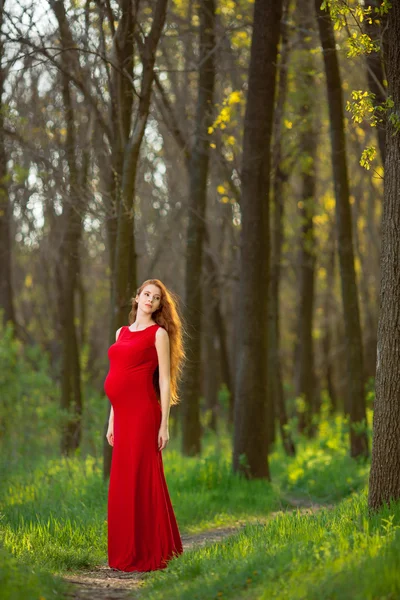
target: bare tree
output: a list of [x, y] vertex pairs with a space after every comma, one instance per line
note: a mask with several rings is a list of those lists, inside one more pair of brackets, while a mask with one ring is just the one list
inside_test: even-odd
[[268, 420], [270, 442], [274, 441], [275, 433], [275, 421], [278, 420], [280, 433], [285, 451], [289, 455], [295, 455], [295, 446], [287, 427], [288, 419], [284, 393], [281, 360], [281, 320], [279, 296], [281, 280], [281, 272], [282, 248], [284, 240], [284, 187], [289, 176], [283, 167], [284, 156], [283, 151], [283, 134], [282, 127], [285, 103], [287, 98], [288, 84], [288, 68], [290, 49], [288, 21], [289, 11], [289, 1], [284, 1], [281, 31], [279, 77], [273, 129], [273, 152], [271, 194], [271, 261], [269, 299], [270, 297], [269, 310], [270, 325], [269, 330], [269, 386], [270, 400], [269, 404], [270, 414]]
[[283, 1], [269, 0], [256, 0], [254, 8], [253, 32], [248, 82], [248, 91], [244, 127], [242, 178], [241, 225], [241, 260], [239, 299], [239, 309], [236, 322], [237, 343], [235, 400], [233, 468], [248, 477], [269, 478], [268, 451], [269, 443], [266, 424], [268, 379], [267, 374], [268, 352], [268, 302], [270, 249], [269, 218], [270, 145], [272, 132], [276, 71], [276, 61]]
[[11, 242], [11, 205], [8, 192], [7, 162], [7, 158], [5, 146], [4, 111], [3, 98], [6, 73], [6, 68], [4, 64], [5, 53], [3, 28], [5, 5], [5, 0], [1, 0], [0, 3], [0, 110], [0, 307], [3, 311], [2, 318], [4, 325], [9, 321], [16, 327], [16, 318], [14, 306], [13, 291], [11, 272], [12, 247]]
[[350, 452], [353, 457], [368, 455], [368, 439], [366, 429], [366, 416], [362, 344], [359, 305], [354, 259], [352, 232], [352, 222], [350, 206], [344, 123], [342, 88], [333, 27], [329, 13], [320, 10], [320, 0], [314, 0], [325, 66], [331, 134], [332, 164], [336, 203], [336, 219], [343, 308], [345, 324], [348, 376], [348, 410], [350, 417]]
[[315, 61], [311, 50], [314, 44], [313, 35], [312, 3], [308, 0], [301, 0], [297, 6], [297, 21], [299, 25], [299, 71], [302, 80], [298, 81], [299, 111], [300, 118], [298, 122], [301, 189], [301, 196], [299, 204], [299, 218], [300, 222], [298, 264], [298, 291], [297, 338], [295, 344], [294, 377], [294, 394], [303, 400], [299, 412], [299, 430], [310, 435], [313, 431], [312, 417], [316, 410], [315, 378], [313, 336], [313, 318], [315, 299], [315, 276], [316, 246], [313, 220], [316, 210], [316, 173], [315, 168], [317, 147], [315, 89]]
[[195, 140], [191, 154], [189, 202], [185, 288], [185, 318], [189, 336], [187, 347], [188, 360], [182, 386], [182, 394], [184, 401], [182, 405], [182, 451], [188, 455], [198, 454], [201, 450], [201, 433], [199, 403], [200, 376], [202, 292], [201, 294], [203, 247], [205, 236], [205, 215], [207, 191], [207, 180], [209, 161], [209, 150], [208, 129], [212, 122], [213, 100], [215, 73], [214, 53], [215, 39], [214, 27], [215, 17], [215, 0], [201, 0], [199, 7], [200, 28], [199, 77]]

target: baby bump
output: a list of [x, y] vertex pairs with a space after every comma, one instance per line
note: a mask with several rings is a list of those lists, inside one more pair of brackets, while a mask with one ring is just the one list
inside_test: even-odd
[[153, 383], [153, 371], [145, 370], [124, 370], [110, 369], [108, 374], [104, 383], [104, 390], [114, 408], [126, 405], [133, 406], [138, 403], [142, 404], [148, 402], [158, 402]]

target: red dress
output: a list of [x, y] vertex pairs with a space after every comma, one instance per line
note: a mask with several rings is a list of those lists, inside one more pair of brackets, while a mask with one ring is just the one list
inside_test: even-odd
[[163, 471], [162, 452], [158, 450], [158, 433], [161, 421], [161, 408], [153, 383], [153, 374], [158, 365], [158, 357], [155, 345], [155, 335], [160, 325], [156, 324], [139, 331], [130, 331], [127, 326], [123, 326], [115, 343], [110, 346], [108, 353], [110, 368], [104, 384], [104, 389], [114, 409], [114, 441], [108, 495], [108, 562], [110, 567], [123, 571], [149, 571], [165, 568], [169, 559], [183, 552], [182, 543]]

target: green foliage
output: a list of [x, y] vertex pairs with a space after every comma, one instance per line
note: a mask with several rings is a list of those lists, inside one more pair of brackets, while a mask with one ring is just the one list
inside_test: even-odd
[[359, 26], [365, 21], [370, 24], [374, 22], [379, 22], [379, 19], [388, 13], [392, 6], [391, 2], [388, 0], [382, 0], [380, 4], [376, 7], [366, 6], [362, 3], [356, 2], [352, 2], [349, 0], [323, 0], [321, 4], [321, 10], [329, 10], [330, 15], [334, 23], [334, 29], [339, 30], [347, 26], [349, 17]]
[[348, 38], [347, 43], [348, 47], [349, 47], [347, 55], [349, 57], [355, 57], [360, 55], [369, 54], [372, 52], [378, 52], [380, 49], [379, 45], [370, 38], [370, 36], [364, 33], [358, 33], [354, 32], [351, 37]]
[[[242, 475], [232, 473], [231, 462], [232, 449], [229, 434], [223, 431], [219, 437], [208, 431], [201, 457], [183, 457], [174, 446], [180, 446], [177, 438], [163, 455], [166, 476], [181, 530], [188, 532], [202, 531], [212, 527], [264, 519], [273, 510], [290, 501], [292, 496], [332, 501], [347, 495], [365, 485], [366, 467], [351, 460], [348, 455], [348, 426], [339, 416], [332, 421], [321, 420], [316, 439], [309, 441], [298, 435], [296, 457], [288, 459], [279, 443], [271, 457], [272, 484], [265, 480], [246, 480]], [[106, 522], [107, 482], [103, 481], [102, 458], [76, 456], [72, 458], [33, 456], [31, 464], [10, 464], [2, 455], [0, 501], [2, 521], [1, 541], [8, 550], [22, 562], [60, 571], [91, 566], [106, 560]]]
[[106, 510], [106, 490], [101, 477], [101, 463], [89, 457], [84, 460], [77, 458], [71, 459], [65, 458], [50, 459], [37, 459], [28, 469], [23, 466], [15, 466], [11, 470], [8, 464], [2, 464], [4, 486], [0, 490], [0, 502], [3, 524], [0, 540], [5, 547], [24, 564], [32, 564], [52, 570], [82, 568], [102, 559], [106, 540], [105, 520]]
[[68, 588], [64, 581], [46, 572], [30, 566], [21, 565], [17, 559], [4, 549], [0, 547], [0, 592], [2, 600], [43, 600], [60, 599], [65, 598], [65, 594]]
[[[298, 434], [293, 429], [291, 433], [296, 445], [296, 456], [292, 458], [286, 456], [280, 447], [271, 455], [271, 468], [273, 481], [278, 480], [284, 494], [307, 500], [330, 502], [335, 501], [361, 489], [365, 484], [369, 466], [367, 462], [362, 462], [356, 465], [354, 461], [349, 455], [348, 447], [349, 425], [349, 420], [338, 415], [332, 418], [327, 417], [328, 407], [323, 405], [323, 417], [317, 425], [316, 437], [310, 440]], [[373, 422], [370, 410], [368, 416], [369, 423]]]
[[372, 519], [367, 518], [366, 491], [341, 502], [335, 509], [324, 509], [315, 514], [310, 510], [308, 514], [297, 511], [281, 513], [266, 522], [247, 526], [241, 532], [221, 543], [208, 545], [203, 548], [188, 552], [171, 562], [167, 572], [157, 573], [145, 579], [143, 595], [150, 600], [174, 598], [187, 599], [232, 598], [239, 599], [243, 598], [309, 600], [336, 598], [343, 600], [364, 600], [376, 598], [396, 598], [400, 592], [400, 580], [398, 569], [400, 506], [393, 506], [389, 513], [386, 509]]
[[[349, 32], [346, 41], [348, 48], [347, 57], [352, 58], [380, 51], [380, 44], [374, 40], [361, 28], [364, 21], [370, 25], [375, 24], [380, 24], [382, 18], [389, 13], [392, 6], [390, 0], [382, 0], [377, 7], [367, 6], [362, 3], [345, 0], [322, 0], [321, 9], [328, 11], [334, 24], [334, 29], [339, 31], [344, 28]], [[374, 105], [375, 94], [368, 91], [355, 90], [351, 93], [352, 101], [347, 101], [346, 108], [352, 115], [353, 122], [360, 123], [366, 120], [373, 126], [383, 122], [386, 117], [392, 124], [396, 134], [400, 129], [400, 117], [392, 111], [392, 101], [389, 97], [382, 105]], [[362, 153], [359, 164], [369, 171], [372, 162], [377, 154], [375, 147], [370, 145]], [[350, 34], [351, 29], [355, 30]]]
[[[383, 590], [394, 573], [394, 553], [399, 551], [399, 515], [397, 509], [389, 508], [376, 518], [368, 519], [365, 486], [367, 482], [368, 464], [355, 462], [349, 457], [348, 446], [349, 423], [340, 416], [328, 417], [328, 406], [324, 403], [315, 439], [308, 440], [291, 429], [296, 441], [296, 457], [287, 457], [279, 440], [270, 457], [272, 483], [265, 480], [250, 480], [232, 472], [232, 449], [230, 432], [219, 422], [219, 435], [206, 429], [202, 457], [183, 457], [178, 450], [181, 439], [175, 438], [163, 456], [165, 473], [181, 532], [194, 533], [220, 526], [247, 524], [240, 533], [219, 544], [210, 544], [186, 553], [171, 562], [167, 571], [145, 574], [143, 592], [151, 598], [178, 598], [248, 597], [252, 591], [259, 597], [287, 598], [290, 590], [294, 599], [325, 597], [325, 589], [339, 598], [349, 584], [348, 562], [354, 571], [378, 554], [389, 566], [386, 584], [379, 584]], [[1, 520], [0, 541], [5, 557], [0, 575], [11, 598], [41, 598], [56, 597], [57, 586], [49, 575], [41, 575], [40, 569], [60, 573], [107, 563], [107, 500], [108, 482], [103, 480], [102, 466], [103, 418], [104, 407], [100, 395], [88, 392], [85, 420], [85, 452], [70, 458], [59, 458], [57, 444], [50, 450], [42, 435], [35, 452], [22, 454], [26, 443], [19, 437], [13, 451], [20, 460], [10, 460], [6, 451], [1, 454], [0, 516]], [[39, 358], [13, 340], [9, 332], [4, 332], [2, 353], [10, 358], [2, 384], [18, 405], [19, 393], [15, 379], [18, 365], [24, 364], [26, 381], [33, 381], [30, 369], [41, 372], [45, 392], [49, 384], [47, 359], [40, 368]], [[348, 501], [329, 511], [325, 509], [316, 515], [291, 511], [291, 506], [298, 502], [336, 502], [347, 496]], [[39, 412], [48, 402], [47, 395], [39, 386], [35, 407]], [[227, 390], [223, 388], [220, 394], [226, 409], [229, 401]], [[354, 598], [362, 598], [367, 586], [355, 590]], [[271, 516], [272, 511], [282, 508], [286, 511]], [[27, 360], [27, 355], [35, 357], [31, 365]], [[51, 432], [56, 419], [47, 425]], [[368, 385], [373, 395], [373, 381]]]
[[[352, 116], [352, 120], [356, 123], [361, 123], [365, 121], [369, 122], [372, 127], [379, 125], [386, 119], [391, 123], [394, 135], [400, 134], [400, 117], [394, 109], [394, 100], [389, 96], [384, 103], [377, 105], [375, 103], [376, 95], [370, 91], [354, 90], [351, 93], [352, 101], [347, 101], [346, 106], [346, 110], [350, 112]], [[365, 148], [362, 153], [360, 160], [360, 165], [369, 170], [372, 161], [376, 158], [377, 154], [376, 147], [372, 145]]]
[[377, 155], [377, 151], [375, 146], [367, 146], [363, 151], [361, 155], [360, 161], [360, 165], [363, 166], [366, 170], [370, 170], [371, 162], [375, 159]]
[[[29, 453], [31, 455], [36, 452], [41, 453], [45, 447], [54, 447], [58, 438], [59, 421], [61, 414], [58, 406], [57, 397], [53, 382], [50, 376], [50, 367], [47, 354], [38, 346], [23, 345], [20, 340], [14, 338], [10, 321], [4, 329], [0, 321], [0, 362], [2, 366], [0, 373], [0, 395], [2, 399], [0, 406], [0, 447], [3, 454], [8, 456], [10, 460], [21, 460], [21, 454]], [[20, 447], [22, 439], [24, 446]]]
[[346, 110], [350, 112], [352, 116], [352, 120], [356, 123], [360, 123], [364, 120], [368, 120], [371, 124], [371, 126], [375, 126], [382, 121], [382, 118], [377, 111], [377, 107], [375, 107], [374, 102], [376, 95], [370, 91], [356, 90], [351, 91], [351, 97], [353, 101], [347, 101], [346, 106]]

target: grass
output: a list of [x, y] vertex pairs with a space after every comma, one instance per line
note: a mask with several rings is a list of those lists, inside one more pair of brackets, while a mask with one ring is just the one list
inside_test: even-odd
[[60, 578], [56, 577], [42, 569], [38, 569], [30, 565], [22, 564], [14, 557], [4, 549], [0, 548], [0, 596], [2, 600], [44, 600], [64, 598], [65, 584]]
[[168, 569], [147, 577], [141, 591], [141, 597], [151, 600], [179, 598], [183, 600], [190, 599], [236, 598], [310, 600], [332, 599], [351, 600], [394, 599], [400, 597], [400, 506], [385, 510], [370, 520], [366, 518], [366, 491], [364, 490], [339, 503], [334, 509], [323, 509], [315, 514], [301, 514], [298, 510], [280, 514], [266, 524], [250, 525], [240, 532], [221, 543], [215, 544], [186, 553], [171, 562]]
[[[220, 544], [213, 544], [184, 554], [172, 562], [166, 571], [147, 574], [142, 593], [150, 598], [214, 598], [238, 598], [252, 589], [255, 597], [289, 598], [312, 597], [299, 595], [306, 586], [313, 590], [317, 580], [324, 578], [326, 586], [336, 586], [338, 568], [342, 578], [341, 561], [358, 564], [353, 550], [346, 553], [345, 548], [352, 538], [363, 548], [362, 541], [379, 555], [395, 546], [397, 528], [392, 522], [390, 535], [369, 538], [366, 531], [358, 529], [352, 515], [366, 515], [365, 489], [369, 463], [357, 463], [348, 457], [346, 442], [346, 423], [339, 417], [321, 422], [318, 436], [312, 441], [297, 437], [297, 456], [287, 458], [279, 445], [270, 457], [272, 481], [247, 481], [231, 472], [231, 443], [226, 432], [217, 438], [211, 432], [207, 434], [201, 458], [182, 457], [178, 450], [179, 440], [174, 440], [163, 455], [166, 476], [181, 533], [192, 533], [245, 521], [248, 525], [239, 534]], [[106, 512], [108, 485], [102, 480], [102, 460], [89, 455], [70, 458], [35, 458], [30, 465], [28, 456], [16, 463], [6, 461], [1, 464], [2, 487], [0, 491], [1, 528], [0, 540], [10, 559], [14, 573], [17, 565], [21, 572], [33, 572], [38, 579], [43, 575], [43, 590], [47, 589], [48, 573], [61, 574], [106, 562], [107, 533]], [[305, 515], [287, 510], [293, 498], [332, 503], [347, 497], [351, 498], [330, 512], [326, 510], [317, 515]], [[39, 598], [29, 577], [24, 598]], [[277, 590], [286, 588], [290, 579], [297, 595], [289, 596]], [[266, 525], [262, 524], [270, 512], [287, 509]], [[330, 565], [332, 580], [328, 581], [326, 565]], [[365, 560], [368, 555], [364, 548], [358, 558]], [[52, 594], [41, 592], [43, 598], [52, 598]], [[59, 589], [55, 584], [53, 593], [56, 598]]]
[[[179, 439], [172, 439], [163, 456], [167, 481], [181, 533], [198, 533], [214, 527], [248, 523], [239, 533], [221, 542], [188, 551], [170, 563], [168, 569], [144, 575], [140, 593], [143, 598], [214, 598], [299, 600], [350, 599], [393, 600], [399, 598], [400, 508], [396, 505], [384, 509], [372, 518], [368, 517], [366, 496], [369, 462], [354, 462], [348, 455], [348, 423], [340, 416], [332, 418], [323, 412], [315, 440], [300, 437], [292, 423], [297, 452], [294, 458], [286, 457], [279, 443], [270, 456], [271, 482], [246, 480], [231, 472], [231, 436], [222, 429], [219, 436], [206, 431], [201, 458], [181, 457]], [[58, 392], [46, 354], [36, 348], [23, 348], [7, 328], [3, 335], [0, 322], [0, 355], [4, 364], [0, 376], [0, 441], [0, 596], [2, 600], [48, 600], [62, 597], [68, 586], [58, 577], [68, 571], [89, 568], [107, 561], [107, 484], [102, 477], [102, 448], [105, 411], [104, 395], [94, 392], [84, 372], [85, 400], [82, 447], [75, 457], [68, 459], [58, 457], [60, 425], [64, 418], [58, 407]], [[334, 505], [312, 514], [292, 510], [293, 504], [298, 501]], [[227, 399], [222, 393], [221, 406], [226, 411]]]

